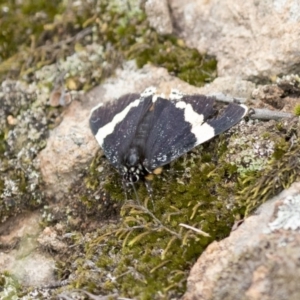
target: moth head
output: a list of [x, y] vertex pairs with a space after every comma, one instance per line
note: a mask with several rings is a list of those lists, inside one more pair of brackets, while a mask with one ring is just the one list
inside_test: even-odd
[[141, 164], [137, 164], [139, 165], [129, 167], [129, 168], [126, 166], [123, 167], [123, 177], [126, 182], [129, 182], [134, 183], [140, 180], [140, 179], [144, 179], [144, 178], [146, 174], [144, 169], [142, 165]]
[[123, 162], [123, 169], [120, 171], [123, 173], [123, 177], [126, 182], [133, 182], [131, 183], [137, 182], [140, 178], [139, 174], [140, 172], [138, 168], [140, 158], [138, 149], [135, 146], [134, 148], [130, 148], [129, 150], [124, 157]]
[[132, 183], [139, 181], [140, 179], [144, 179], [148, 172], [146, 170], [143, 166], [142, 162], [142, 158], [139, 150], [138, 147], [134, 147], [129, 149], [128, 153], [124, 156], [123, 164], [123, 168], [121, 171], [123, 175], [124, 180], [128, 182], [134, 182]]
[[[140, 177], [138, 173], [137, 173], [135, 168], [133, 168], [133, 167], [128, 170], [125, 166], [124, 169], [125, 173], [123, 173], [123, 177], [126, 182], [134, 183], [140, 180]], [[128, 171], [125, 171], [126, 170]]]

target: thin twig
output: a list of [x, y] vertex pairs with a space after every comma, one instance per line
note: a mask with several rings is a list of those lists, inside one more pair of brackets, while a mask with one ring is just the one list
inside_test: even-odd
[[161, 226], [162, 229], [164, 229], [181, 240], [181, 236], [176, 232], [170, 229], [161, 223], [161, 221], [150, 211], [146, 208], [142, 206], [136, 205], [132, 205], [133, 207], [136, 206], [135, 207], [140, 209], [144, 212], [151, 216], [154, 221]]
[[192, 226], [186, 224], [180, 223], [179, 225], [188, 229], [190, 229], [206, 237], [210, 237], [211, 236], [207, 233], [203, 231]]

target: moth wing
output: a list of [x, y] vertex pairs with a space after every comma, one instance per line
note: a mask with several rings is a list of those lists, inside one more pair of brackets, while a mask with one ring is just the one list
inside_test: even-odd
[[152, 96], [143, 97], [139, 94], [128, 94], [121, 97], [116, 101], [100, 106], [94, 108], [91, 113], [89, 123], [90, 121], [90, 127], [96, 139], [103, 150], [106, 157], [115, 168], [120, 169], [122, 157], [122, 153], [125, 153], [134, 138], [137, 127], [141, 119], [149, 109], [152, 104]]
[[147, 169], [151, 171], [158, 167], [169, 163], [192, 149], [196, 146], [207, 141], [238, 123], [245, 114], [245, 107], [235, 104], [229, 104], [220, 116], [215, 117], [216, 111], [214, 108], [214, 98], [201, 95], [192, 95], [188, 96], [184, 96], [175, 101], [170, 101], [159, 97], [155, 103], [154, 112], [154, 118], [155, 122], [149, 135], [146, 147], [146, 160], [145, 165]]
[[[101, 103], [97, 106], [92, 109], [91, 112], [89, 122], [92, 133], [95, 135], [97, 134], [99, 129], [111, 122], [115, 116], [116, 115], [120, 113], [130, 104], [136, 100], [140, 98], [140, 94], [134, 93], [130, 94], [128, 94], [124, 95], [115, 101], [105, 103]], [[102, 146], [101, 143], [100, 146]]]
[[207, 124], [215, 129], [214, 130], [215, 135], [218, 135], [229, 129], [233, 126], [237, 124], [246, 114], [248, 110], [248, 109], [245, 105], [241, 105], [234, 103], [230, 103], [222, 113], [221, 115], [216, 118], [210, 119], [212, 120], [207, 120]]

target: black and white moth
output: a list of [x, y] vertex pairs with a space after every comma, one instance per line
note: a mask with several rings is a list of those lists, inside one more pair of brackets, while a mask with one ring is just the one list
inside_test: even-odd
[[155, 87], [150, 87], [140, 94], [127, 94], [121, 97], [116, 101], [105, 104], [100, 104], [92, 109], [90, 117], [90, 127], [97, 141], [103, 150], [106, 157], [122, 176], [125, 182], [132, 183], [147, 179], [148, 175], [154, 173], [156, 169], [167, 164], [199, 145], [227, 130], [240, 121], [245, 115], [247, 111], [246, 106], [230, 103], [219, 115], [214, 106], [215, 98], [202, 95], [184, 95], [176, 90], [172, 91], [168, 99], [157, 95]]

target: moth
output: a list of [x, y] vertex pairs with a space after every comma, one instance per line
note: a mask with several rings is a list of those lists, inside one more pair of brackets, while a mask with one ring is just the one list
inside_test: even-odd
[[181, 156], [195, 147], [209, 140], [237, 124], [247, 113], [247, 106], [231, 103], [221, 112], [215, 109], [215, 98], [199, 94], [191, 95], [185, 95], [176, 90], [172, 90], [168, 100], [163, 96], [157, 95], [155, 87], [150, 87], [140, 94], [135, 93], [127, 94], [112, 102], [100, 104], [92, 109], [89, 121], [91, 130], [110, 163], [116, 168], [123, 178], [124, 182], [132, 184], [140, 180], [148, 183], [147, 179], [160, 168]]

